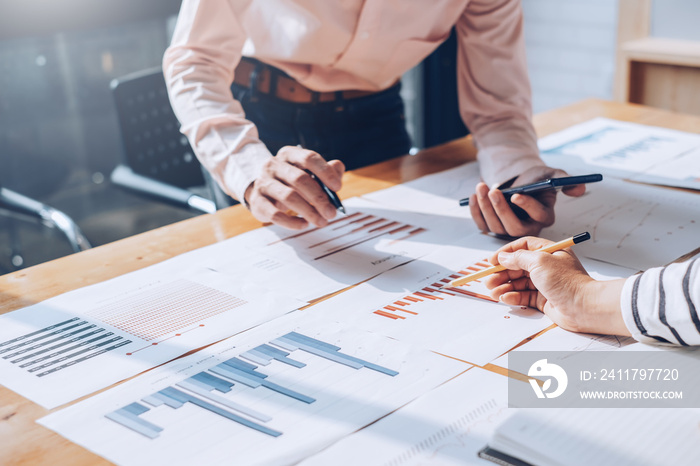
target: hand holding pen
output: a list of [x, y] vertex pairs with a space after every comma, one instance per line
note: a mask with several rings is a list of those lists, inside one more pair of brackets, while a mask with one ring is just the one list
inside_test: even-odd
[[[338, 208], [318, 181], [333, 192], [341, 189], [344, 166], [339, 160], [326, 161], [316, 152], [293, 146], [285, 146], [278, 152], [277, 156], [269, 158], [264, 164], [261, 174], [247, 189], [244, 197], [253, 215], [260, 221], [271, 222], [286, 228], [297, 230], [306, 228], [310, 223], [318, 227], [323, 227], [337, 215]], [[312, 173], [317, 179], [316, 181], [308, 172]]]
[[[554, 189], [547, 189], [527, 194], [523, 193], [516, 193], [507, 198], [502, 190], [516, 186], [526, 185], [550, 178], [567, 176], [566, 172], [545, 166], [538, 165], [526, 170], [517, 177], [500, 186], [489, 188], [485, 183], [480, 183], [475, 187], [475, 192], [468, 201], [471, 216], [479, 229], [485, 232], [492, 232], [498, 235], [514, 237], [538, 234], [542, 228], [549, 226], [554, 223], [554, 206], [558, 192]], [[563, 188], [563, 193], [568, 196], [582, 196], [585, 192], [585, 184], [576, 184]]]

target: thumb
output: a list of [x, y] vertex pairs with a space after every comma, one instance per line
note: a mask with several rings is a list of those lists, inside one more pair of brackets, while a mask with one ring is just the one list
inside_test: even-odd
[[575, 197], [579, 197], [585, 194], [586, 190], [586, 185], [584, 184], [580, 184], [578, 185], [574, 185], [563, 189], [563, 193], [568, 196]]
[[511, 253], [507, 252], [500, 252], [498, 255], [498, 259], [499, 263], [508, 269], [513, 270], [524, 270], [528, 272], [535, 268], [540, 261], [541, 254], [535, 251], [523, 250], [517, 250]]

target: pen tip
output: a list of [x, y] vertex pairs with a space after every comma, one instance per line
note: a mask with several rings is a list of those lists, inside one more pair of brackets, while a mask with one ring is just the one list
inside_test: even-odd
[[338, 210], [340, 210], [343, 214], [347, 214], [346, 209], [345, 210], [344, 206], [340, 206], [339, 208], [338, 206]]

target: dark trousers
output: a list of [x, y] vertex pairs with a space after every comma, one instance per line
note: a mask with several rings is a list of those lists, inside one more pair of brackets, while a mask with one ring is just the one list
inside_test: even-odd
[[242, 105], [248, 119], [257, 126], [260, 138], [274, 156], [282, 146], [300, 146], [317, 152], [327, 160], [338, 159], [350, 170], [407, 154], [412, 145], [405, 126], [404, 107], [400, 94], [400, 83], [386, 90], [367, 96], [351, 99], [342, 99], [342, 93], [336, 93], [336, 100], [330, 102], [296, 103], [285, 101], [251, 87], [244, 87], [234, 83], [231, 88], [233, 95]]

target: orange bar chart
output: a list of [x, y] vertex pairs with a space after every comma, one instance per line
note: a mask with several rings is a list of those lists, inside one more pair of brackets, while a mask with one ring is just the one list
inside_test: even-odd
[[[432, 303], [451, 302], [450, 297], [466, 296], [493, 302], [499, 302], [490, 296], [486, 287], [477, 280], [461, 287], [447, 287], [451, 280], [491, 267], [489, 263], [484, 259], [466, 267], [462, 270], [455, 272], [444, 278], [438, 279], [433, 283], [404, 297], [373, 312], [376, 315], [398, 321], [404, 320], [420, 313], [407, 307], [420, 303]], [[469, 286], [473, 289], [464, 289]]]

